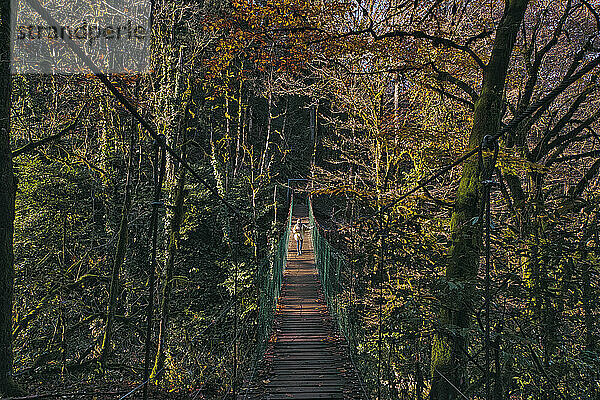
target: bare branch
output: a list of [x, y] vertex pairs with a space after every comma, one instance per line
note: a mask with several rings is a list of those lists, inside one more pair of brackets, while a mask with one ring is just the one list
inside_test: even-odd
[[432, 69], [437, 73], [436, 78], [441, 81], [446, 81], [453, 84], [464, 91], [468, 95], [469, 95], [473, 102], [476, 102], [479, 96], [473, 88], [465, 82], [459, 79], [447, 72], [439, 70], [433, 63], [431, 63]]
[[74, 120], [65, 128], [55, 134], [34, 142], [29, 143], [16, 150], [12, 151], [12, 158], [14, 158], [24, 154], [44, 145], [59, 139], [67, 134], [71, 134], [73, 130], [77, 124], [82, 111], [87, 107], [87, 102], [79, 111], [76, 116]]
[[471, 102], [461, 97], [457, 96], [442, 89], [434, 86], [433, 85], [423, 84], [423, 86], [435, 91], [442, 95], [447, 97], [462, 104], [471, 110], [474, 110], [474, 104]]
[[600, 16], [597, 11], [595, 7], [591, 5], [590, 4], [587, 0], [581, 0], [582, 4], [591, 12], [595, 19], [596, 23], [596, 29], [597, 31], [600, 30]]
[[393, 31], [378, 35], [371, 27], [367, 30], [375, 40], [381, 40], [387, 38], [394, 38], [411, 37], [417, 39], [425, 39], [430, 41], [434, 44], [442, 45], [466, 52], [481, 69], [485, 69], [486, 65], [481, 58], [477, 55], [473, 49], [466, 45], [461, 45], [450, 39], [434, 36], [421, 31], [408, 32], [404, 31]]
[[591, 181], [593, 179], [597, 176], [600, 171], [600, 159], [597, 159], [594, 163], [581, 179], [576, 186], [572, 187], [569, 191], [572, 197], [579, 197], [584, 191], [588, 185]]
[[600, 156], [600, 150], [593, 150], [587, 152], [560, 157], [554, 159], [548, 162], [546, 165], [549, 166], [552, 164], [559, 162], [575, 160], [579, 160], [584, 158], [595, 157]]

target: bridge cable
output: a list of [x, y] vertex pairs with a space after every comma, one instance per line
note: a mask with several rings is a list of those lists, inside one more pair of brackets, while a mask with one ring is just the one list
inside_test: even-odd
[[[540, 109], [548, 105], [560, 94], [570, 86], [592, 70], [600, 65], [600, 56], [597, 57], [581, 68], [578, 72], [567, 78], [564, 78], [559, 85], [545, 96], [514, 117], [510, 122], [502, 127], [498, 132], [493, 135], [489, 135], [491, 141], [496, 141], [512, 130]], [[390, 203], [382, 209], [386, 210], [390, 209], [406, 198], [456, 167], [475, 155], [482, 151], [482, 145], [480, 144], [451, 163], [441, 168], [436, 172], [431, 174], [426, 178], [420, 180], [418, 184]], [[378, 214], [378, 210], [370, 215], [364, 217], [353, 223], [358, 224], [372, 219]], [[347, 225], [337, 230], [348, 229]]]
[[[311, 234], [315, 257], [315, 261], [328, 307], [336, 320], [340, 331], [344, 336], [348, 344], [348, 348], [349, 358], [358, 379], [362, 393], [365, 399], [370, 398], [365, 387], [360, 370], [355, 362], [352, 349], [357, 347], [353, 346], [354, 334], [354, 324], [347, 314], [345, 318], [342, 313], [348, 313], [347, 308], [337, 302], [331, 289], [331, 259], [337, 259], [337, 275], [338, 283], [337, 287], [341, 294], [343, 287], [341, 277], [341, 270], [343, 266], [348, 266], [348, 260], [335, 248], [330, 243], [326, 238], [325, 234], [330, 231], [322, 227], [318, 222], [313, 212], [312, 201], [312, 195], [309, 198], [309, 216], [311, 228]], [[350, 293], [352, 293], [352, 280], [353, 269], [352, 265], [350, 266], [351, 276], [351, 284]], [[332, 301], [337, 303], [332, 305]], [[350, 304], [354, 304], [351, 300]]]
[[490, 287], [491, 281], [490, 272], [491, 250], [491, 227], [492, 223], [491, 218], [491, 198], [490, 196], [492, 188], [496, 183], [493, 179], [499, 148], [498, 142], [491, 135], [486, 135], [483, 139], [481, 146], [484, 149], [493, 151], [493, 155], [488, 164], [483, 168], [482, 185], [483, 196], [482, 197], [482, 213], [485, 208], [485, 306], [485, 383], [486, 399], [491, 398], [490, 360], [490, 314], [491, 292]]

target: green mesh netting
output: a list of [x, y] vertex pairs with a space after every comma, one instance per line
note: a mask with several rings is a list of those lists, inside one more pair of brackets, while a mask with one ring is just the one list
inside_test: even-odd
[[313, 214], [312, 201], [309, 199], [309, 217], [313, 247], [317, 269], [324, 291], [329, 310], [336, 320], [339, 330], [344, 336], [349, 346], [351, 360], [358, 372], [363, 392], [366, 397], [366, 390], [363, 384], [364, 371], [360, 368], [362, 363], [358, 362], [358, 347], [364, 340], [364, 330], [356, 310], [351, 306], [352, 302], [348, 296], [351, 291], [348, 288], [348, 274], [351, 270], [349, 261], [327, 241], [321, 232], [321, 229]]
[[286, 229], [281, 235], [279, 239], [271, 244], [271, 250], [268, 257], [263, 261], [259, 267], [258, 283], [259, 291], [258, 327], [256, 345], [256, 359], [260, 360], [265, 350], [269, 338], [273, 323], [275, 311], [281, 288], [283, 273], [287, 260], [288, 252], [288, 244], [291, 228], [291, 218], [293, 207], [293, 197], [292, 195]]
[[243, 399], [247, 398], [250, 383], [254, 381], [257, 367], [264, 354], [271, 332], [278, 300], [281, 288], [284, 268], [287, 262], [288, 250], [288, 245], [291, 228], [291, 223], [294, 200], [292, 195], [290, 205], [286, 228], [277, 241], [272, 241], [268, 255], [261, 263], [258, 267], [257, 285], [258, 287], [258, 317], [254, 351], [254, 359], [251, 371], [245, 384], [245, 390], [243, 390]]

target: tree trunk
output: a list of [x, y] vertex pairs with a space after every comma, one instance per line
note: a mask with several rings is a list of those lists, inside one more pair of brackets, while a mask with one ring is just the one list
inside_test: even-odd
[[234, 161], [233, 175], [234, 179], [237, 175], [241, 166], [241, 161], [240, 159], [242, 151], [241, 150], [241, 145], [246, 112], [245, 108], [243, 106], [243, 80], [240, 78], [238, 94], [238, 122], [236, 139], [235, 162]]
[[266, 134], [266, 138], [264, 150], [261, 158], [260, 167], [260, 175], [263, 175], [265, 171], [265, 163], [266, 165], [268, 155], [270, 140], [272, 124], [272, 93], [269, 89], [268, 98], [267, 123]]
[[14, 275], [14, 265], [13, 244], [15, 205], [16, 182], [13, 173], [13, 168], [10, 144], [11, 77], [10, 64], [11, 55], [10, 46], [10, 0], [1, 0], [0, 51], [0, 98], [6, 99], [0, 102], [0, 226], [0, 394], [9, 395], [20, 394], [21, 390], [16, 386], [11, 377], [12, 367], [12, 310]]
[[119, 228], [116, 252], [112, 270], [106, 321], [100, 354], [100, 361], [103, 366], [105, 364], [110, 354], [111, 347], [112, 331], [117, 303], [119, 288], [119, 274], [124, 262], [127, 248], [128, 232], [128, 215], [131, 203], [131, 180], [134, 148], [135, 126], [137, 125], [132, 123], [132, 129], [130, 143], [126, 181], [122, 212]]
[[[180, 238], [180, 229], [183, 218], [183, 206], [185, 194], [186, 169], [181, 166], [179, 168], [179, 174], [175, 191], [175, 205], [172, 217], [167, 252], [167, 258], [165, 266], [165, 273], [161, 298], [161, 316], [159, 330], [158, 347], [153, 369], [149, 379], [155, 379], [163, 367], [167, 347], [169, 311], [169, 307], [172, 285], [175, 256]], [[186, 140], [184, 132], [183, 144], [181, 148], [182, 157], [185, 161], [186, 146], [185, 143]]]
[[150, 225], [151, 239], [151, 258], [148, 282], [148, 299], [146, 311], [146, 329], [143, 386], [143, 398], [148, 399], [148, 388], [150, 368], [150, 352], [152, 337], [152, 331], [154, 319], [154, 301], [155, 279], [155, 274], [157, 267], [158, 217], [159, 219], [159, 205], [161, 204], [162, 190], [165, 173], [166, 161], [166, 148], [157, 144], [155, 152], [154, 179], [154, 192]]
[[[446, 278], [460, 285], [460, 292], [448, 309], [440, 311], [442, 330], [436, 334], [433, 341], [431, 370], [432, 376], [431, 399], [448, 400], [461, 397], [454, 387], [461, 391], [467, 386], [466, 365], [466, 354], [468, 341], [466, 334], [470, 325], [470, 316], [473, 293], [472, 284], [477, 276], [481, 238], [478, 228], [470, 221], [479, 215], [480, 191], [480, 167], [477, 159], [471, 158], [465, 162], [451, 221], [452, 243], [449, 253], [449, 263], [446, 270]], [[502, 99], [510, 58], [527, 5], [528, 0], [511, 0], [506, 2], [504, 14], [498, 26], [490, 60], [484, 71], [481, 94], [475, 105], [472, 131], [469, 138], [469, 150], [478, 147], [485, 135], [492, 135], [498, 132], [502, 115]]]
[[225, 159], [223, 164], [224, 184], [224, 188], [225, 192], [228, 192], [229, 184], [229, 170], [231, 154], [231, 120], [229, 98], [229, 92], [225, 92], [225, 114], [226, 130], [224, 139], [226, 143], [224, 154]]

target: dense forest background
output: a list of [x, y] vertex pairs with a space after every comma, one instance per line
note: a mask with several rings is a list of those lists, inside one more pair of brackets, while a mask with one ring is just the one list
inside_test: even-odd
[[[352, 332], [351, 349], [370, 396], [383, 399], [591, 399], [600, 397], [599, 303], [600, 241], [599, 230], [600, 4], [597, 0], [383, 1], [167, 1], [153, 2], [151, 74], [108, 76], [112, 83], [162, 137], [157, 142], [94, 75], [12, 75], [3, 61], [2, 89], [11, 100], [2, 111], [0, 204], [2, 208], [0, 391], [7, 395], [100, 389], [107, 392], [133, 389], [143, 375], [149, 286], [154, 292], [151, 351], [151, 389], [156, 397], [231, 398], [252, 371], [259, 343], [261, 277], [287, 224], [290, 179], [308, 178], [307, 186], [296, 185], [300, 197], [310, 193], [323, 234], [347, 260], [341, 279], [345, 289], [338, 294]], [[2, 0], [2, 32], [8, 31], [9, 1]], [[442, 170], [471, 150], [473, 155], [449, 170]], [[9, 37], [3, 32], [3, 60], [7, 60]], [[179, 155], [163, 154], [162, 140]], [[14, 239], [9, 233], [14, 195]], [[488, 194], [491, 219], [483, 218]]]

